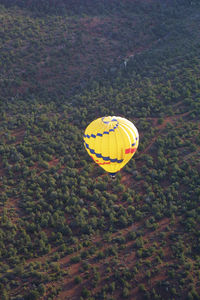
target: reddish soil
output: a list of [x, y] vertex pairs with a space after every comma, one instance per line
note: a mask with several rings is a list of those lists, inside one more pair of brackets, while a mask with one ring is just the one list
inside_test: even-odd
[[[86, 286], [90, 283], [84, 279], [81, 285], [75, 285], [74, 281], [74, 277], [81, 274], [80, 272], [81, 262], [76, 264], [70, 265], [70, 260], [73, 256], [78, 254], [79, 253], [72, 254], [63, 258], [58, 262], [64, 267], [65, 266], [69, 271], [69, 276], [63, 277], [62, 290], [59, 294], [59, 299], [63, 300], [66, 299], [79, 299], [81, 290], [83, 286]], [[118, 253], [119, 254], [118, 259], [122, 268], [126, 267], [133, 268], [138, 258], [136, 255], [136, 251], [133, 247], [134, 241], [130, 241], [126, 243], [126, 248]], [[153, 245], [156, 241], [154, 237], [155, 235], [158, 236], [159, 232], [165, 231], [166, 228], [169, 224], [169, 219], [165, 218], [159, 222], [156, 232], [147, 230], [143, 238], [145, 245], [146, 250]], [[101, 285], [97, 284], [99, 285], [93, 290], [94, 294], [101, 290], [102, 285], [109, 282], [105, 282], [107, 274], [105, 267], [105, 260], [95, 262], [91, 256], [88, 261], [92, 266], [97, 268], [99, 273], [101, 274]], [[164, 270], [158, 274], [151, 279], [151, 286], [153, 287], [159, 280], [166, 279], [167, 274], [166, 276], [165, 272], [166, 268], [166, 264], [170, 262], [170, 251], [169, 246], [164, 248], [165, 260], [158, 267]], [[141, 223], [137, 222], [127, 228], [121, 230], [111, 235], [111, 240], [118, 236], [125, 236], [129, 232], [133, 231], [137, 231], [140, 226], [141, 228]], [[98, 250], [104, 251], [111, 244], [97, 236], [93, 241], [93, 245], [97, 243], [102, 245]], [[139, 273], [134, 279], [141, 283], [147, 281], [143, 278], [145, 275], [145, 269], [143, 273]], [[138, 296], [138, 286], [131, 290], [131, 297], [135, 297]], [[156, 253], [156, 251], [154, 255], [147, 259], [152, 262]], [[112, 257], [107, 257], [106, 261], [111, 263]], [[115, 296], [119, 299], [120, 295], [119, 296], [116, 292]], [[157, 244], [159, 247], [160, 242], [158, 239]], [[165, 239], [168, 239], [167, 235]]]
[[50, 167], [56, 166], [59, 162], [59, 160], [60, 159], [56, 158], [52, 160], [47, 164], [49, 164], [49, 168]]
[[[169, 233], [166, 229], [171, 219], [165, 218], [158, 222], [158, 227], [154, 230], [145, 228], [145, 219], [130, 226], [114, 233], [110, 235], [111, 240], [116, 237], [121, 236], [126, 236], [128, 232], [137, 231], [142, 228], [144, 233], [143, 238], [145, 250], [151, 247], [156, 243], [157, 243], [158, 250], [161, 246], [161, 242], [159, 239], [159, 233], [163, 232], [167, 232], [166, 235], [167, 246], [163, 246], [164, 258], [161, 263], [158, 263], [159, 270], [158, 274], [152, 276], [150, 281], [148, 283], [145, 270], [137, 274], [133, 280], [133, 287], [131, 290], [131, 299], [139, 299], [138, 285], [142, 283], [148, 288], [153, 288], [158, 281], [164, 280], [168, 277], [166, 271], [168, 267], [168, 264], [173, 264], [172, 256], [170, 246], [172, 243], [169, 239]], [[75, 300], [80, 299], [80, 296], [83, 286], [90, 286], [92, 279], [92, 271], [89, 269], [89, 279], [85, 278], [85, 274], [80, 272], [81, 261], [74, 264], [70, 261], [72, 257], [79, 255], [84, 249], [59, 259], [58, 263], [63, 271], [67, 270], [68, 274], [63, 275], [62, 281], [58, 283], [54, 282], [46, 285], [48, 291], [52, 285], [56, 287], [61, 286], [62, 290], [54, 299], [67, 300]], [[132, 269], [138, 260], [139, 259], [136, 254], [137, 251], [134, 246], [135, 241], [127, 241], [125, 249], [124, 249], [118, 251], [118, 260], [121, 268], [126, 267]], [[158, 124], [158, 118], [149, 118], [146, 120], [151, 120], [153, 126], [158, 130], [147, 147], [139, 154], [147, 153], [155, 142], [159, 135], [161, 135], [165, 129], [168, 123], [173, 124], [180, 118], [184, 118], [187, 117], [188, 113], [178, 115], [165, 118], [162, 124]], [[94, 267], [97, 267], [100, 274], [101, 282], [92, 292], [96, 293], [101, 290], [102, 286], [107, 283], [107, 277], [105, 262], [109, 262], [112, 267], [112, 255], [102, 260], [93, 260], [97, 253], [93, 254], [86, 261]], [[20, 212], [18, 205], [18, 198], [17, 198], [7, 200], [6, 207], [10, 214], [11, 220], [15, 222]], [[92, 239], [92, 245], [100, 245], [98, 251], [104, 251], [113, 244], [106, 242], [102, 237], [97, 236]], [[28, 264], [32, 262], [40, 262], [44, 263], [52, 257], [52, 255], [59, 249], [55, 247], [47, 254], [40, 257], [27, 260], [26, 263]], [[127, 174], [122, 171], [122, 177], [121, 182], [128, 188], [133, 182], [133, 175]], [[19, 130], [13, 131], [12, 136], [16, 136], [16, 143], [20, 143], [23, 139], [25, 131], [23, 128]], [[49, 163], [49, 167], [56, 166], [59, 162], [59, 158], [53, 158]], [[83, 281], [78, 285], [75, 284], [74, 279], [77, 275], [81, 276]], [[150, 262], [154, 261], [157, 254], [157, 250], [151, 256], [147, 258]], [[177, 217], [174, 222], [173, 228], [179, 228], [179, 220]], [[0, 176], [4, 175], [3, 167], [0, 162]], [[113, 295], [118, 299], [120, 299], [121, 295], [117, 293]], [[143, 181], [141, 180], [137, 183], [142, 188]], [[46, 294], [42, 299], [45, 300], [49, 298]], [[50, 233], [50, 230], [46, 230], [47, 237]], [[30, 167], [39, 169], [37, 165]], [[60, 173], [64, 166], [62, 166], [59, 171]], [[142, 163], [138, 162], [137, 167]]]
[[19, 218], [20, 212], [20, 208], [19, 210], [18, 204], [19, 198], [10, 198], [9, 201], [6, 202], [5, 207], [7, 209], [9, 216], [10, 220], [13, 222], [17, 222]]

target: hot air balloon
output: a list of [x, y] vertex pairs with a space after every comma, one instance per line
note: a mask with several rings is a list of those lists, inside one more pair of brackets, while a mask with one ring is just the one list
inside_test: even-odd
[[99, 118], [91, 122], [87, 127], [84, 134], [84, 144], [86, 149], [88, 153], [95, 162], [106, 171], [110, 173], [111, 176], [115, 176], [115, 174], [123, 168], [132, 157], [136, 151], [139, 143], [139, 136], [138, 131], [134, 124], [125, 118], [113, 116], [107, 116], [105, 117]]

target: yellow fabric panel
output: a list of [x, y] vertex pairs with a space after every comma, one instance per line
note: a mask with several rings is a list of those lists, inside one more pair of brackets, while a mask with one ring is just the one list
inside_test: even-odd
[[89, 124], [85, 131], [84, 136], [85, 147], [88, 153], [94, 160], [98, 164], [104, 169], [108, 172], [115, 173], [119, 171], [131, 158], [134, 154], [138, 146], [139, 140], [139, 135], [137, 130], [133, 123], [124, 118], [112, 116], [114, 117], [109, 116], [95, 120]]

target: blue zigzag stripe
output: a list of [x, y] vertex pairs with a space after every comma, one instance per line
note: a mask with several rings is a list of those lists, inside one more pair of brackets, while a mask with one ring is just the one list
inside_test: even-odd
[[[135, 143], [134, 143], [131, 145], [132, 147], [136, 145], [136, 142]], [[139, 139], [138, 138], [138, 137], [136, 137], [136, 141]]]
[[112, 159], [109, 157], [105, 157], [98, 153], [96, 153], [94, 149], [90, 149], [88, 144], [85, 142], [85, 143], [86, 148], [91, 152], [89, 153], [94, 154], [98, 157], [96, 158], [101, 158], [105, 161], [115, 162], [119, 163], [123, 162], [123, 159], [119, 160], [117, 158], [113, 159]]
[[84, 137], [87, 138], [91, 138], [89, 137], [96, 138], [98, 136], [102, 137], [104, 134], [109, 134], [110, 132], [114, 132], [114, 130], [118, 127], [118, 123], [116, 126], [111, 129], [108, 130], [110, 131], [105, 131], [101, 134], [102, 133], [98, 133], [95, 135], [93, 134], [89, 135], [85, 135], [84, 133]]

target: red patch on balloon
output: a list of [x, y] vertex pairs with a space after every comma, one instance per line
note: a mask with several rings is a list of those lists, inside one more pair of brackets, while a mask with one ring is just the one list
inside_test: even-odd
[[136, 150], [136, 148], [129, 148], [125, 149], [125, 154], [134, 153]]

